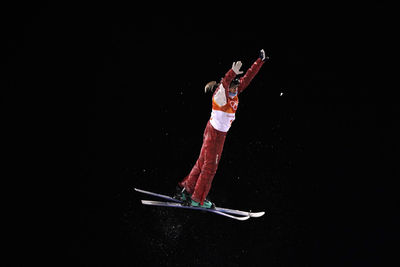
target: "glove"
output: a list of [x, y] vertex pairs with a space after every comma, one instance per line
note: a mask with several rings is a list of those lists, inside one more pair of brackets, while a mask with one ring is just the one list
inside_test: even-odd
[[259, 53], [259, 57], [262, 61], [266, 61], [265, 60], [270, 58], [265, 56], [265, 52], [262, 48]]
[[236, 74], [237, 75], [244, 73], [242, 72], [244, 71], [240, 71], [240, 69], [242, 65], [241, 61], [236, 61], [238, 62], [233, 62], [232, 69]]

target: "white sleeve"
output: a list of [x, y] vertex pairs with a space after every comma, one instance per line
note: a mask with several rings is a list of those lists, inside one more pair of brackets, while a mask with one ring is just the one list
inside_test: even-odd
[[225, 92], [225, 88], [223, 87], [222, 82], [217, 89], [217, 91], [214, 96], [214, 100], [217, 105], [222, 106], [226, 105], [227, 101]]

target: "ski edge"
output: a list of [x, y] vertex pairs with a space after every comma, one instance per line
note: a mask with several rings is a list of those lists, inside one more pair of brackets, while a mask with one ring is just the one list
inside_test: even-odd
[[195, 210], [199, 210], [203, 211], [210, 212], [237, 220], [244, 221], [249, 219], [250, 217], [249, 215], [245, 216], [235, 216], [213, 209], [209, 209], [197, 207], [185, 206], [181, 205], [180, 203], [172, 202], [153, 201], [151, 200], [141, 200], [142, 204], [145, 205], [159, 206], [166, 207], [182, 208]]
[[[257, 218], [262, 216], [266, 213], [264, 211], [260, 212], [250, 212], [238, 210], [231, 209], [219, 207], [216, 207], [215, 210], [226, 213], [244, 216], [249, 216], [255, 218]], [[177, 203], [182, 203], [182, 202], [176, 199], [169, 196], [152, 192], [136, 188], [134, 188], [135, 191], [146, 194], [165, 199], [170, 200]]]

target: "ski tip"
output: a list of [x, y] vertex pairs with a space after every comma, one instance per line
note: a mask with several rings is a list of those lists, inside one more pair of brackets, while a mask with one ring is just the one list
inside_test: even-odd
[[264, 212], [252, 212], [251, 215], [251, 217], [260, 217], [264, 215], [266, 213]]
[[249, 216], [244, 216], [242, 217], [235, 217], [236, 220], [244, 221], [249, 219], [251, 217]]

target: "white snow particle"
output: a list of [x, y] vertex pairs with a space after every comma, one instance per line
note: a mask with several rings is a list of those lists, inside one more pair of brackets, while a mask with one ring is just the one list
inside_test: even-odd
[[283, 94], [283, 92], [281, 92], [280, 95], [281, 97]]

